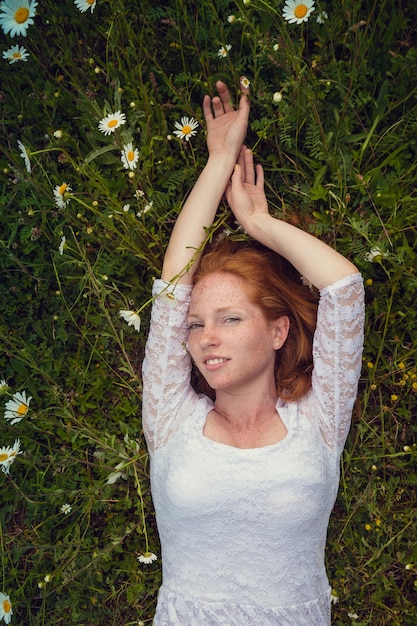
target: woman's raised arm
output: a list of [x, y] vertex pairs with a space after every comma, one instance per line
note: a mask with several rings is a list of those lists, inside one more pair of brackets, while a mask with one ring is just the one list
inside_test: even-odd
[[319, 289], [323, 288], [341, 279], [358, 271], [351, 262], [332, 248], [317, 238], [290, 224], [270, 216], [264, 189], [264, 176], [262, 167], [258, 164], [254, 170], [252, 151], [243, 146], [240, 152], [237, 164], [231, 180], [226, 190], [226, 198], [234, 215], [245, 231], [251, 237], [284, 257], [308, 280]]
[[[203, 103], [203, 109], [207, 125], [207, 144], [209, 155], [208, 161], [181, 210], [174, 227], [166, 252], [163, 265], [162, 278], [166, 281], [176, 280], [181, 283], [190, 284], [199, 256], [196, 252], [204, 241], [206, 236], [205, 229], [213, 223], [216, 212], [231, 175], [246, 134], [249, 114], [248, 88], [241, 83], [241, 96], [238, 109], [233, 108], [227, 86], [219, 80], [216, 85], [219, 95], [212, 98], [206, 94]], [[192, 262], [186, 274], [183, 270]]]

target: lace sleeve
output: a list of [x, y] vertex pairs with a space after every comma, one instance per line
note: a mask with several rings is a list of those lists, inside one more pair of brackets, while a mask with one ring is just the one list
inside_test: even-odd
[[185, 346], [188, 335], [186, 320], [188, 310], [191, 287], [186, 285], [178, 285], [174, 288], [161, 280], [156, 280], [153, 287], [153, 295], [157, 296], [153, 304], [150, 327], [142, 370], [143, 384], [142, 412], [144, 433], [151, 452], [165, 444], [178, 427], [180, 416], [185, 414], [184, 402], [194, 393], [190, 385], [191, 360]]
[[342, 450], [350, 427], [351, 415], [357, 392], [357, 387], [361, 369], [363, 342], [364, 308], [364, 293], [362, 277], [358, 273], [347, 277], [320, 291], [320, 300], [317, 323], [313, 346], [314, 367], [312, 381], [312, 406], [310, 412], [319, 418], [321, 431], [327, 443]]

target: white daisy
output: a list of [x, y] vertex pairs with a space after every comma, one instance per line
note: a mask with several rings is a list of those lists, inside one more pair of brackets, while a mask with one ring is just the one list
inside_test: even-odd
[[122, 163], [125, 169], [129, 169], [131, 170], [136, 169], [139, 156], [139, 152], [137, 148], [133, 148], [132, 142], [131, 142], [123, 146], [123, 149], [121, 153], [121, 157]]
[[72, 508], [70, 504], [66, 503], [60, 507], [60, 512], [66, 515], [70, 513], [72, 510]]
[[6, 624], [9, 624], [11, 620], [11, 616], [13, 615], [12, 607], [12, 603], [10, 601], [10, 597], [5, 594], [0, 592], [0, 619], [3, 619]]
[[28, 151], [27, 150], [23, 143], [19, 140], [18, 139], [17, 144], [21, 151], [20, 156], [24, 159], [26, 168], [28, 173], [31, 173], [31, 165]]
[[135, 312], [130, 310], [119, 310], [119, 313], [122, 318], [127, 322], [129, 326], [133, 326], [139, 333], [140, 330], [141, 320], [139, 315]]
[[190, 137], [197, 134], [196, 128], [198, 128], [199, 124], [193, 117], [189, 118], [184, 116], [182, 117], [180, 123], [175, 121], [175, 128], [178, 129], [173, 131], [176, 136], [182, 139], [185, 138], [186, 141], [189, 141]]
[[331, 604], [336, 604], [339, 602], [339, 598], [335, 590], [332, 589], [331, 592], [330, 598]]
[[71, 199], [67, 194], [72, 191], [71, 187], [64, 181], [61, 185], [57, 185], [54, 189], [54, 198], [56, 205], [60, 208], [65, 208]]
[[121, 111], [117, 111], [114, 113], [112, 113], [103, 118], [99, 123], [98, 127], [100, 131], [106, 135], [109, 135], [122, 125], [126, 123], [126, 119], [125, 114], [121, 113]]
[[220, 47], [217, 53], [217, 54], [220, 58], [224, 58], [228, 56], [229, 51], [231, 50], [232, 46], [231, 44], [227, 44], [225, 45]]
[[138, 561], [145, 564], [149, 564], [157, 560], [157, 556], [153, 553], [148, 551], [138, 556]]
[[240, 84], [241, 84], [243, 88], [247, 89], [250, 85], [250, 81], [245, 77], [244, 77], [240, 80]]
[[59, 254], [62, 255], [63, 253], [66, 241], [66, 238], [64, 234], [61, 239], [61, 241], [59, 247]]
[[24, 390], [22, 393], [18, 392], [12, 395], [12, 399], [7, 402], [5, 406], [5, 411], [4, 415], [5, 419], [11, 420], [10, 424], [12, 425], [21, 421], [28, 411], [29, 405], [32, 397], [26, 398], [26, 393]]
[[16, 63], [18, 61], [27, 61], [30, 55], [24, 47], [17, 44], [7, 50], [3, 52], [3, 58], [9, 61], [10, 64]]
[[96, 0], [74, 0], [74, 2], [79, 11], [83, 13], [91, 9], [92, 14], [96, 6]]
[[315, 9], [314, 4], [314, 0], [304, 0], [301, 2], [298, 0], [286, 0], [283, 10], [283, 18], [290, 23], [295, 23], [300, 24], [305, 21], [307, 21], [310, 15]]
[[370, 252], [365, 255], [366, 260], [370, 262], [378, 262], [382, 261], [382, 259], [387, 257], [389, 256], [387, 252], [382, 251], [379, 247], [373, 247], [370, 251]]
[[322, 12], [318, 14], [316, 19], [317, 23], [322, 24], [324, 24], [327, 19], [328, 19], [328, 15], [326, 11], [322, 11]]
[[20, 447], [20, 440], [16, 439], [13, 446], [4, 446], [0, 448], [0, 465], [2, 470], [5, 474], [9, 474], [9, 469], [11, 465], [14, 461], [17, 455], [21, 454]]
[[5, 34], [9, 33], [11, 37], [18, 35], [26, 36], [28, 26], [34, 23], [33, 17], [35, 16], [36, 12], [35, 10], [38, 3], [36, 0], [6, 0], [0, 4], [0, 24]]
[[126, 204], [124, 205], [123, 206], [123, 210], [124, 212], [128, 212], [130, 208], [130, 204]]

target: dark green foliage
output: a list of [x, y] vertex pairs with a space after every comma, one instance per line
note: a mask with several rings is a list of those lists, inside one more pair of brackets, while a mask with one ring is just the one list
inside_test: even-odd
[[[148, 481], [148, 458], [141, 428], [141, 365], [148, 321], [152, 281], [158, 274], [172, 225], [206, 158], [202, 99], [220, 77], [228, 83], [237, 100], [241, 74], [251, 79], [251, 124], [247, 142], [265, 167], [271, 211], [318, 235], [353, 260], [366, 278], [367, 320], [363, 371], [353, 425], [343, 460], [341, 488], [329, 531], [327, 558], [330, 581], [339, 600], [333, 607], [334, 625], [417, 626], [417, 521], [416, 508], [417, 408], [416, 329], [417, 119], [417, 8], [410, 2], [348, 0], [336, 3], [319, 2], [306, 24], [289, 24], [281, 18], [283, 2], [208, 2], [99, 0], [93, 14], [79, 12], [72, 0], [43, 0], [25, 37], [2, 37], [2, 51], [19, 42], [31, 55], [26, 63], [1, 61], [0, 222], [0, 378], [7, 381], [1, 409], [13, 393], [25, 390], [32, 398], [26, 418], [14, 425], [0, 420], [0, 447], [20, 439], [22, 452], [10, 468], [10, 476], [0, 473], [2, 578], [0, 589], [12, 597], [13, 622], [31, 626], [68, 624], [89, 626], [151, 624], [160, 577], [160, 561], [144, 566], [136, 557], [148, 550], [160, 555]], [[183, 116], [194, 116], [201, 126], [188, 143], [173, 137], [174, 125]], [[125, 113], [127, 122], [107, 137], [98, 129], [99, 120], [116, 110]], [[140, 151], [137, 169], [130, 172], [121, 165], [121, 149], [130, 141]], [[119, 316], [119, 309], [140, 311], [142, 326], [139, 334]], [[69, 185], [61, 209], [54, 202], [54, 188]], [[27, 172], [17, 141], [22, 141], [30, 156], [32, 172]], [[233, 46], [225, 58], [216, 53], [226, 44]], [[315, 18], [324, 9], [329, 16], [321, 25]], [[73, 508], [67, 515], [60, 510], [66, 502]]]

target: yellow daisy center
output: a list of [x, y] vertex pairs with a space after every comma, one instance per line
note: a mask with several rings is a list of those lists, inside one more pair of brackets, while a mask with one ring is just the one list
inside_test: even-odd
[[65, 183], [63, 183], [59, 188], [59, 192], [62, 197], [67, 189], [68, 185]]
[[3, 603], [3, 609], [5, 614], [6, 614], [10, 613], [11, 609], [11, 604], [9, 600], [5, 599]]
[[28, 409], [28, 406], [23, 403], [18, 407], [17, 412], [20, 415], [25, 415]]
[[118, 120], [114, 118], [115, 119], [113, 119], [108, 122], [108, 126], [109, 128], [113, 128], [117, 126], [118, 122]]
[[27, 21], [27, 20], [29, 16], [29, 10], [25, 7], [20, 7], [16, 12], [14, 16], [15, 20], [18, 24], [22, 24]]
[[94, 4], [95, 0], [87, 0], [87, 4], [91, 5]]
[[2, 462], [8, 459], [9, 457], [10, 456], [6, 453], [1, 453], [0, 456], [0, 462]]
[[129, 161], [133, 161], [135, 157], [135, 155], [134, 150], [133, 152], [132, 150], [127, 153], [127, 158]]
[[12, 58], [16, 59], [20, 59], [21, 58], [21, 54], [19, 52], [15, 52], [14, 54], [13, 52]]
[[305, 17], [306, 14], [308, 10], [308, 8], [307, 6], [303, 4], [300, 4], [295, 7], [294, 12], [295, 16], [299, 19]]
[[189, 125], [185, 125], [184, 127], [183, 125], [182, 131], [184, 135], [187, 135], [191, 133], [192, 129]]

